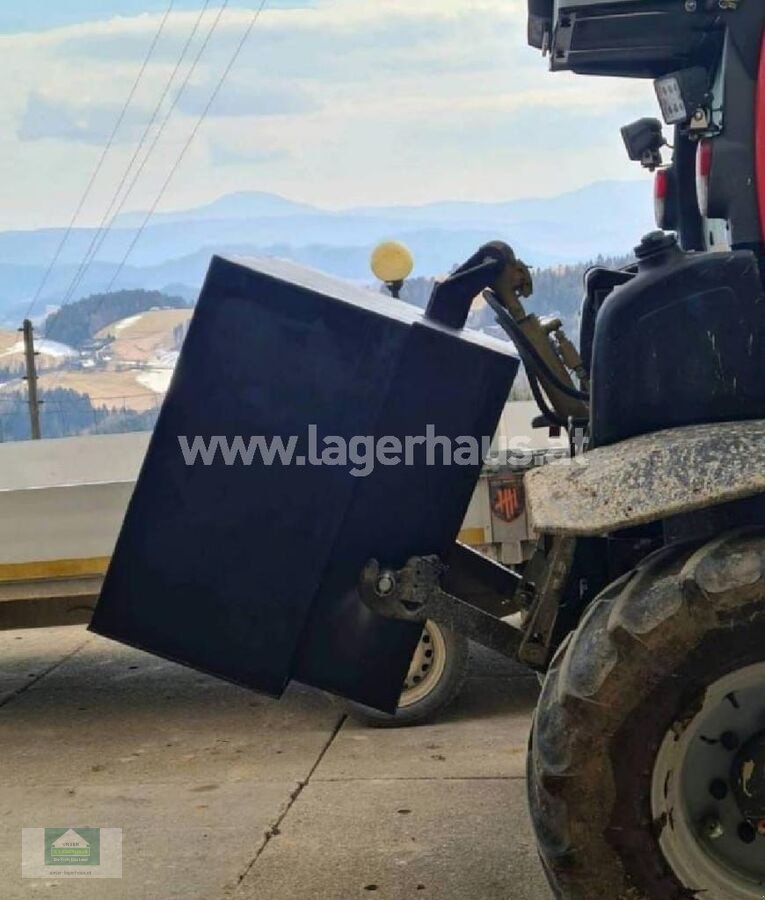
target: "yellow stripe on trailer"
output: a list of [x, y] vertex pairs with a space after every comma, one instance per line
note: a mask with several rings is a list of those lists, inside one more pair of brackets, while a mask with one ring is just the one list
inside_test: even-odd
[[0, 564], [0, 583], [10, 583], [14, 582], [64, 578], [74, 578], [84, 576], [100, 576], [105, 574], [110, 561], [110, 557], [95, 557], [90, 558], [38, 561], [9, 564]]
[[479, 546], [487, 543], [485, 532], [485, 528], [481, 527], [469, 527], [461, 530], [457, 538], [459, 542], [471, 546]]

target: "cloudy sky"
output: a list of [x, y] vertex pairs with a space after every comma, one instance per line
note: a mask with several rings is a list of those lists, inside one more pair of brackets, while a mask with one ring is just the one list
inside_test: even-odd
[[[160, 209], [177, 209], [208, 202], [229, 191], [265, 190], [331, 208], [363, 204], [415, 203], [447, 199], [498, 200], [554, 194], [601, 179], [640, 177], [626, 160], [617, 129], [632, 118], [655, 112], [650, 84], [550, 75], [542, 58], [525, 44], [525, 0], [270, 0], [161, 203]], [[168, 8], [169, 0], [28, 0], [0, 6], [0, 68], [6, 88], [0, 98], [0, 229], [67, 224], [94, 169]], [[79, 223], [92, 225], [100, 220], [155, 111], [158, 116], [137, 160], [152, 146], [158, 125], [173, 112], [124, 205], [125, 211], [150, 207], [199, 118], [258, 4], [252, 0], [232, 0], [220, 15], [221, 0], [209, 0], [200, 21], [203, 0], [176, 0]], [[185, 47], [186, 53], [174, 79], [170, 79]]]

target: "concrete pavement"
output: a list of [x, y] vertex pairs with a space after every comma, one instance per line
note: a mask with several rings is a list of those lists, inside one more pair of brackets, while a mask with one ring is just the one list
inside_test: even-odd
[[[42, 895], [103, 900], [344, 900], [367, 897], [493, 900], [550, 900], [534, 849], [525, 806], [524, 759], [530, 714], [536, 695], [536, 681], [493, 655], [477, 653], [462, 698], [434, 725], [405, 730], [375, 731], [348, 720], [340, 703], [305, 689], [294, 689], [279, 703], [71, 628], [0, 632], [0, 893], [5, 900]], [[21, 827], [109, 826], [123, 829], [123, 879], [118, 881], [31, 880], [20, 877]]]

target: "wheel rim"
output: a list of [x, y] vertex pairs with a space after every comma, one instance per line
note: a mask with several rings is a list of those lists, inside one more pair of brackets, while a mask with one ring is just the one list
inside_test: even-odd
[[[761, 900], [765, 883], [765, 835], [744, 820], [733, 791], [732, 774], [738, 749], [765, 727], [765, 662], [741, 669], [718, 680], [707, 689], [700, 707], [691, 707], [690, 715], [681, 732], [678, 722], [666, 734], [656, 759], [652, 780], [651, 800], [654, 823], [663, 823], [659, 841], [664, 857], [685, 886], [699, 892], [708, 900]], [[724, 782], [725, 792], [719, 786]]]
[[399, 708], [406, 708], [425, 699], [435, 688], [441, 679], [446, 665], [446, 642], [442, 630], [435, 623], [428, 621], [424, 627], [407, 675], [399, 703]]

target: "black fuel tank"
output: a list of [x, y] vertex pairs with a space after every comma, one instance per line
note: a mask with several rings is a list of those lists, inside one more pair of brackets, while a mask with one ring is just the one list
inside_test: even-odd
[[[214, 258], [198, 304], [112, 559], [91, 628], [99, 633], [227, 679], [278, 696], [292, 678], [392, 712], [421, 630], [414, 624], [382, 618], [360, 603], [355, 587], [363, 567], [372, 556], [387, 565], [402, 566], [410, 556], [434, 553], [444, 556], [452, 549], [481, 469], [480, 458], [467, 465], [446, 465], [440, 448], [431, 459], [420, 445], [407, 464], [391, 465], [395, 447], [369, 465], [314, 463], [324, 455], [325, 439], [350, 445], [359, 438], [355, 458], [367, 457], [368, 442], [386, 438], [402, 442], [432, 432], [457, 444], [462, 436], [493, 435], [519, 364], [510, 344], [427, 320], [417, 308], [277, 260], [237, 261]], [[188, 465], [179, 442], [225, 440], [230, 449], [239, 436], [247, 447], [252, 436], [293, 445], [292, 464], [255, 453], [250, 465], [217, 452]]]
[[604, 303], [596, 321], [592, 365], [592, 439], [595, 446], [611, 444], [629, 437], [676, 426], [713, 422], [755, 419], [765, 417], [765, 298], [756, 257], [749, 251], [718, 253], [684, 253], [673, 235], [657, 232], [647, 236], [636, 251], [639, 261], [638, 275], [628, 283], [615, 289]]

